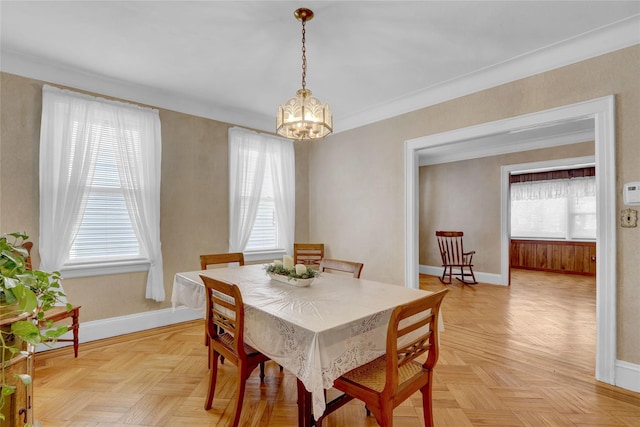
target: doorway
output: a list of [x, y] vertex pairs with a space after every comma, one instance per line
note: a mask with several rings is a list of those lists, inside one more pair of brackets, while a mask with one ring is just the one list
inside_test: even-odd
[[[504, 143], [500, 149], [512, 152], [528, 150], [532, 141], [516, 137], [531, 129], [542, 129], [577, 121], [592, 120], [595, 145], [595, 162], [598, 173], [596, 177], [598, 230], [597, 235], [596, 313], [597, 320], [596, 333], [596, 379], [611, 384], [615, 384], [616, 340], [616, 252], [610, 248], [616, 248], [615, 232], [616, 214], [614, 104], [614, 96], [610, 96], [593, 100], [447, 132], [405, 141], [405, 287], [418, 288], [418, 170], [422, 157], [456, 155], [465, 154], [467, 159], [493, 155], [497, 148], [491, 142], [504, 137]], [[509, 272], [508, 255], [509, 235], [504, 211], [501, 215], [501, 261], [501, 283], [507, 285]], [[548, 138], [545, 146], [555, 146], [570, 143], [560, 139]], [[472, 141], [474, 150], [462, 149]], [[504, 201], [508, 195], [503, 193], [501, 197]]]

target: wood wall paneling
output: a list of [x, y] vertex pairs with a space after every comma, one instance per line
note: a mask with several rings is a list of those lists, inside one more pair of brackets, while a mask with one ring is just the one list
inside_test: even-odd
[[595, 260], [596, 248], [596, 242], [583, 242], [536, 240], [512, 239], [511, 244], [510, 267], [515, 268], [595, 276], [596, 272], [596, 264]]

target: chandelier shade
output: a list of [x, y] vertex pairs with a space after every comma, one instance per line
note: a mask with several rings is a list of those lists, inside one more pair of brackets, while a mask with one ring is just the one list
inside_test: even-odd
[[300, 141], [320, 139], [333, 132], [332, 114], [328, 104], [324, 104], [317, 98], [313, 96], [311, 90], [306, 88], [306, 72], [307, 68], [306, 57], [306, 30], [305, 25], [307, 21], [313, 18], [313, 13], [310, 9], [300, 8], [295, 11], [294, 15], [302, 24], [302, 88], [297, 91], [295, 96], [279, 107], [276, 122], [276, 130], [277, 134], [286, 138]]

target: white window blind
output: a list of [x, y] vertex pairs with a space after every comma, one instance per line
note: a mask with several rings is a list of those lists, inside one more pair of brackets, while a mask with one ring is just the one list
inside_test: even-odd
[[596, 239], [596, 202], [595, 177], [579, 178], [515, 183], [511, 183], [511, 236], [516, 238], [561, 239]]
[[247, 251], [259, 251], [276, 249], [280, 248], [278, 234], [278, 229], [275, 208], [273, 182], [271, 170], [271, 161], [265, 165], [264, 177], [260, 194], [260, 198], [255, 221], [246, 248]]
[[[83, 215], [77, 217], [78, 231], [69, 252], [69, 259], [70, 263], [97, 260], [136, 258], [141, 255], [139, 242], [132, 225], [132, 221], [127, 208], [116, 162], [115, 151], [116, 146], [115, 141], [116, 129], [111, 126], [97, 124], [88, 127], [92, 134], [89, 139], [98, 143], [97, 154], [93, 174], [92, 181], [87, 184], [89, 191]], [[78, 130], [80, 123], [75, 122], [72, 137], [72, 145], [78, 144]], [[140, 137], [139, 132], [128, 130], [132, 138], [139, 141]]]

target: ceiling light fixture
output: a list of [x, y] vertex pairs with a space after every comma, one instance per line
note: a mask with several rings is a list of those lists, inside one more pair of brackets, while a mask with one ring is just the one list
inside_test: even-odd
[[306, 74], [307, 68], [305, 38], [306, 33], [305, 26], [306, 22], [312, 19], [314, 15], [313, 11], [305, 8], [299, 8], [293, 14], [302, 24], [302, 88], [297, 91], [295, 96], [279, 107], [276, 124], [276, 131], [278, 135], [295, 140], [313, 140], [321, 138], [333, 132], [332, 115], [328, 104], [323, 104], [320, 100], [313, 96], [311, 90], [306, 89]]

